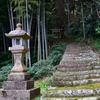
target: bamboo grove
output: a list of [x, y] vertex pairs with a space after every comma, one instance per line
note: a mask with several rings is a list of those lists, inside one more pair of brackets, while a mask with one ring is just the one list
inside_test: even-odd
[[70, 36], [75, 36], [73, 37], [78, 38], [82, 37], [85, 41], [86, 40], [90, 38], [95, 38], [99, 36], [100, 30], [99, 26], [100, 24], [100, 1], [98, 0], [3, 0], [5, 1], [0, 1], [0, 30], [1, 28], [0, 33], [1, 51], [4, 51], [2, 52], [6, 53], [7, 49], [11, 44], [10, 40], [4, 36], [4, 33], [6, 33], [10, 31], [10, 30], [14, 30], [16, 28], [16, 24], [20, 22], [21, 24], [22, 22], [23, 30], [24, 30], [31, 36], [33, 36], [33, 39], [30, 41], [28, 41], [28, 47], [30, 50], [28, 54], [26, 56], [26, 61], [25, 61], [27, 66], [31, 66], [31, 52], [34, 52], [34, 57], [37, 51], [37, 61], [46, 59], [48, 55], [48, 51], [50, 47], [53, 43], [49, 43], [49, 40], [52, 38], [49, 38], [49, 35], [52, 35], [50, 29], [56, 29], [54, 28], [62, 29], [61, 33], [61, 38], [69, 37]]
[[[35, 36], [34, 50], [34, 54], [36, 50], [35, 49], [38, 44], [38, 61], [44, 59], [42, 60], [46, 59], [47, 55], [47, 41], [46, 37], [45, 22], [45, 0], [39, 1], [41, 0], [34, 1], [36, 0], [9, 0], [8, 2], [7, 0], [8, 13], [9, 15], [10, 29], [13, 30], [15, 29], [15, 25], [18, 23], [22, 23], [23, 29], [23, 30], [27, 31], [27, 34], [30, 35], [32, 34], [30, 34], [31, 32], [33, 19], [34, 13], [34, 6], [37, 6], [37, 21]], [[26, 67], [29, 62], [29, 66], [31, 66], [31, 64], [30, 51], [28, 53], [26, 56]], [[29, 50], [30, 50], [30, 41], [28, 41], [28, 46]], [[36, 41], [38, 37], [38, 43], [36, 46]], [[42, 48], [42, 53], [41, 51]]]

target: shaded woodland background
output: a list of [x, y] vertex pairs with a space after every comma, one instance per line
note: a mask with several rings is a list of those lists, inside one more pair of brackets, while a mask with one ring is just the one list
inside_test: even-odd
[[98, 45], [100, 29], [99, 27], [100, 25], [100, 1], [98, 0], [45, 0], [2, 0], [4, 1], [0, 1], [0, 54], [2, 55], [5, 54], [4, 58], [3, 60], [1, 55], [1, 61], [6, 61], [9, 59], [13, 58], [11, 54], [8, 51], [8, 47], [12, 46], [11, 45], [11, 40], [3, 35], [6, 33], [8, 33], [16, 28], [16, 24], [20, 22], [23, 26], [23, 28], [29, 35], [33, 36], [33, 38], [29, 43], [28, 47], [30, 48], [30, 53], [29, 58], [35, 59], [34, 60], [28, 60], [31, 62], [28, 62], [32, 64], [35, 62], [46, 59], [48, 55], [48, 51], [49, 51], [51, 46], [55, 44], [55, 41], [59, 41], [58, 37], [54, 37], [50, 29], [62, 29], [61, 33], [61, 39], [65, 38], [66, 39], [70, 38], [70, 40], [73, 39], [80, 41], [84, 41], [87, 43], [89, 43], [95, 40], [97, 40], [96, 44], [97, 43]]

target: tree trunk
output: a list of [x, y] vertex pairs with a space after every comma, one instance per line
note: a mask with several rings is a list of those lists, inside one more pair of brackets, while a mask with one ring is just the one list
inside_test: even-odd
[[11, 0], [10, 1], [10, 5], [11, 17], [12, 26], [12, 30], [14, 30], [14, 26], [13, 15], [12, 7]]
[[44, 28], [43, 31], [44, 29], [44, 33], [45, 45], [46, 55], [46, 59], [48, 55], [47, 46], [47, 38], [46, 34], [45, 21], [45, 0], [43, 0], [43, 24]]
[[69, 26], [70, 28], [70, 21], [69, 10], [69, 4], [67, 2], [67, 6], [68, 16], [68, 31], [70, 31]]
[[86, 37], [85, 34], [85, 27], [84, 18], [83, 7], [83, 3], [81, 1], [81, 8], [82, 6], [81, 10], [82, 16], [83, 28], [83, 33], [84, 41]]
[[38, 31], [38, 62], [41, 58], [41, 52], [40, 39], [40, 0], [38, 0], [37, 15], [37, 19]]
[[6, 53], [6, 47], [5, 38], [3, 25], [2, 24], [2, 29], [3, 37], [4, 49], [4, 53]]
[[[28, 7], [27, 0], [26, 1], [26, 10], [27, 22], [27, 32], [30, 37], [29, 25], [28, 18]], [[31, 63], [30, 52], [30, 40], [28, 40], [28, 46], [29, 50], [28, 55], [29, 63], [29, 67], [31, 67]]]

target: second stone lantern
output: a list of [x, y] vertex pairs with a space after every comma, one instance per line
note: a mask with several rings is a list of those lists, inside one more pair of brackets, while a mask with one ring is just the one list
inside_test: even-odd
[[29, 36], [28, 36], [26, 32], [20, 28], [23, 26], [19, 23], [18, 25], [17, 23], [17, 27], [16, 30], [12, 31], [8, 34], [4, 34], [8, 37], [12, 39], [12, 47], [9, 47], [9, 50], [14, 54], [15, 60], [15, 64], [11, 71], [11, 72], [8, 76], [8, 81], [4, 81], [3, 84], [3, 89], [0, 90], [0, 100], [34, 100], [34, 98], [39, 96], [40, 94], [40, 88], [38, 87], [34, 87], [34, 81], [29, 79], [31, 79], [31, 78], [30, 74], [27, 73], [27, 69], [24, 64], [23, 60], [25, 55], [29, 50], [27, 46], [27, 40], [33, 38]]

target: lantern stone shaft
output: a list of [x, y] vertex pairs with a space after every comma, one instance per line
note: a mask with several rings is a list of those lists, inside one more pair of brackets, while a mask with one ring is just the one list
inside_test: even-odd
[[27, 40], [33, 38], [29, 36], [28, 36], [26, 32], [20, 28], [23, 26], [19, 23], [18, 25], [17, 23], [17, 27], [16, 30], [12, 31], [8, 34], [5, 34], [6, 36], [12, 39], [12, 47], [9, 47], [9, 49], [12, 53], [13, 55], [14, 53], [15, 63], [15, 64], [11, 71], [14, 72], [27, 72], [27, 68], [25, 67], [23, 59], [24, 59], [25, 55], [29, 50], [27, 46]]

